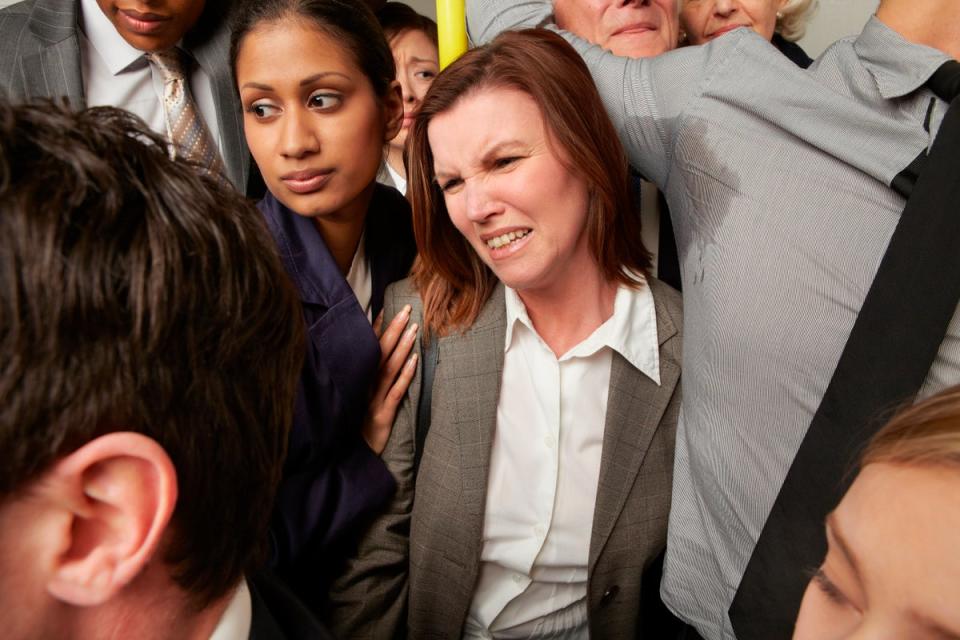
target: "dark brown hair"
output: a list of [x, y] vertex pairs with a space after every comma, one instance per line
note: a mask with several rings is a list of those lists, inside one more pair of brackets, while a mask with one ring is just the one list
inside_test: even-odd
[[531, 96], [540, 109], [550, 137], [568, 159], [569, 169], [584, 177], [589, 191], [587, 230], [590, 250], [606, 279], [637, 287], [637, 282], [625, 270], [644, 276], [649, 266], [649, 255], [640, 242], [640, 216], [630, 197], [627, 159], [587, 68], [575, 50], [558, 35], [542, 29], [503, 33], [488, 45], [467, 52], [439, 75], [428, 91], [414, 122], [408, 142], [409, 192], [419, 256], [412, 275], [424, 303], [424, 323], [428, 330], [443, 334], [470, 326], [493, 291], [497, 279], [451, 222], [433, 171], [433, 157], [427, 134], [431, 120], [473, 92], [503, 87], [517, 89]]
[[173, 461], [181, 489], [162, 552], [175, 578], [200, 607], [224, 594], [261, 561], [276, 486], [280, 478], [303, 351], [303, 327], [297, 295], [288, 281], [262, 217], [242, 196], [198, 172], [196, 167], [169, 157], [166, 143], [136, 118], [118, 109], [100, 108], [73, 114], [56, 105], [12, 106], [0, 101], [0, 490], [0, 498], [19, 494], [57, 460], [105, 433], [121, 430], [143, 433], [161, 445]]
[[391, 51], [381, 28], [371, 9], [363, 2], [340, 0], [242, 0], [234, 6], [231, 19], [230, 65], [235, 77], [237, 57], [243, 38], [259, 25], [291, 18], [305, 20], [343, 46], [351, 55], [359, 68], [372, 84], [376, 96], [385, 98], [396, 75], [395, 63]]
[[376, 11], [376, 16], [384, 32], [386, 38], [389, 43], [399, 35], [408, 31], [422, 31], [437, 47], [438, 43], [437, 24], [432, 19], [419, 13], [408, 5], [401, 2], [388, 2]]

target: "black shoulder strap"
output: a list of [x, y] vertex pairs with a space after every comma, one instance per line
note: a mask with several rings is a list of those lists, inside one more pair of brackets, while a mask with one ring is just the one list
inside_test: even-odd
[[764, 526], [730, 608], [730, 618], [738, 640], [790, 638], [810, 570], [822, 562], [826, 549], [824, 519], [846, 492], [863, 446], [899, 406], [913, 399], [926, 378], [960, 300], [960, 180], [956, 159], [960, 149], [960, 98], [955, 98], [943, 121], [924, 167], [908, 200], [819, 407], [804, 438]]
[[415, 434], [416, 444], [414, 454], [414, 464], [413, 471], [415, 480], [419, 468], [426, 439], [431, 423], [432, 390], [435, 371], [439, 357], [436, 335], [428, 339], [425, 335], [421, 343], [422, 353], [421, 359], [422, 377], [421, 389], [417, 409], [417, 418]]

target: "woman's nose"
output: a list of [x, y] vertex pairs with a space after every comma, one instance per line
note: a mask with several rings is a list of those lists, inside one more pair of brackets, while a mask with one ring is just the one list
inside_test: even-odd
[[289, 157], [298, 158], [320, 151], [320, 140], [319, 133], [311, 120], [311, 114], [301, 109], [296, 109], [287, 112], [283, 120], [283, 130], [280, 138], [282, 155]]

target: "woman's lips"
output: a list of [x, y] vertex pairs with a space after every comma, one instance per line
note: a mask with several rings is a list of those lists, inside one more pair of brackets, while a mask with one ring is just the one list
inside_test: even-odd
[[151, 13], [142, 13], [132, 10], [126, 10], [122, 9], [117, 12], [118, 17], [124, 24], [129, 31], [142, 35], [150, 35], [164, 28], [166, 23], [171, 18]]
[[711, 33], [707, 34], [707, 39], [710, 39], [718, 37], [736, 29], [743, 27], [749, 27], [749, 25], [737, 24], [731, 24], [720, 28]]
[[308, 194], [321, 190], [327, 183], [333, 174], [333, 169], [323, 169], [321, 170], [307, 170], [290, 173], [280, 177], [287, 189], [298, 194]]

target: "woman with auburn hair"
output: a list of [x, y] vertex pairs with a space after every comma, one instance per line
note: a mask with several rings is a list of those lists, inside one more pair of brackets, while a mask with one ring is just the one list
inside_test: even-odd
[[960, 524], [960, 386], [955, 386], [899, 413], [874, 438], [864, 454], [861, 471], [838, 506], [827, 518], [828, 553], [806, 589], [796, 627], [794, 639], [836, 640], [859, 637], [881, 637], [900, 638], [960, 638], [960, 555], [956, 554]]
[[469, 51], [436, 78], [411, 129], [409, 154], [410, 186], [419, 256], [412, 278], [387, 290], [386, 313], [409, 304], [428, 337], [424, 369], [436, 365], [432, 378], [416, 375], [402, 403], [383, 457], [399, 485], [391, 508], [373, 524], [331, 595], [333, 628], [343, 637], [408, 637], [598, 638], [657, 637], [658, 576], [647, 571], [664, 548], [671, 488], [675, 431], [679, 402], [681, 319], [679, 294], [647, 275], [648, 255], [640, 243], [639, 217], [630, 202], [626, 158], [586, 68], [574, 50], [554, 33], [535, 30], [504, 34], [488, 46]]
[[771, 42], [786, 57], [802, 68], [808, 67], [814, 62], [796, 42], [803, 37], [808, 22], [817, 5], [817, 0], [681, 0], [680, 21], [688, 43], [696, 45], [703, 44], [740, 26], [750, 28]]

